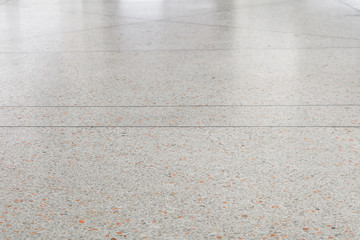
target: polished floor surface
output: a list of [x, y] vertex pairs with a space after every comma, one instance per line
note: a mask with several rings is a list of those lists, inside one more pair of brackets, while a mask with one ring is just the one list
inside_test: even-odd
[[153, 239], [157, 240], [244, 239], [355, 239], [360, 238], [360, 2], [356, 0], [0, 0], [0, 239]]

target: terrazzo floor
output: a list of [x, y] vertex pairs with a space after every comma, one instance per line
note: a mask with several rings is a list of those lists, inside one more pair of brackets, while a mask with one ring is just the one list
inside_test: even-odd
[[340, 239], [360, 240], [360, 1], [356, 0], [22, 0], [0, 0], [0, 239], [106, 239], [110, 240], [131, 239], [179, 240], [224, 239], [287, 239], [291, 240]]

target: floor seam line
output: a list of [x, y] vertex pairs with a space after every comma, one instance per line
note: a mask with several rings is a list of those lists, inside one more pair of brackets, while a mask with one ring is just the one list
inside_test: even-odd
[[312, 104], [306, 105], [307, 104], [301, 105], [253, 105], [249, 104], [251, 105], [162, 105], [154, 106], [156, 105], [149, 106], [131, 105], [127, 106], [127, 105], [104, 106], [70, 106], [72, 105], [66, 106], [0, 106], [0, 108], [197, 108], [228, 107], [360, 107], [360, 104], [348, 104], [320, 105], [322, 104], [316, 105], [310, 105]]
[[273, 47], [269, 47], [247, 48], [249, 47], [238, 48], [210, 49], [152, 49], [146, 50], [142, 49], [126, 50], [87, 50], [81, 51], [83, 50], [65, 51], [39, 51], [35, 52], [27, 51], [11, 51], [5, 52], [7, 51], [0, 52], [0, 54], [47, 54], [70, 53], [125, 53], [148, 52], [201, 52], [224, 51], [238, 51], [246, 49], [247, 50], [315, 50], [338, 49], [360, 49], [360, 46], [349, 47], [345, 46], [340, 46], [336, 47], [306, 47], [302, 48], [292, 47], [287, 48]]
[[0, 126], [0, 128], [360, 128], [360, 126], [274, 126], [249, 126], [243, 125], [245, 126], [191, 126], [193, 125], [185, 126], [53, 126], [49, 125], [47, 126]]

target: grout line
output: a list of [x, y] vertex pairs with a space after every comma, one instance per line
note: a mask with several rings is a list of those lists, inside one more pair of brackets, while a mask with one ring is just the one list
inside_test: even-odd
[[5, 0], [5, 1], [0, 3], [0, 5], [4, 5], [12, 0]]
[[[197, 13], [189, 15], [178, 16], [172, 17], [167, 17], [159, 20], [177, 19], [180, 18], [195, 17], [201, 15], [217, 14], [226, 12], [239, 11], [247, 9], [261, 7], [269, 5], [272, 5], [286, 3], [290, 2], [286, 0], [284, 1], [279, 1], [267, 3], [254, 4], [254, 5], [247, 6], [243, 6], [235, 7], [236, 8], [231, 7], [230, 9], [225, 9], [217, 11], [212, 11], [200, 13]], [[297, 0], [293, 0], [294, 3]]]
[[83, 11], [79, 12], [75, 12], [68, 10], [61, 10], [61, 12], [67, 13], [75, 15], [80, 14], [94, 15], [99, 16], [114, 17], [123, 18], [134, 19], [150, 21], [157, 20], [157, 19], [144, 18], [134, 17], [128, 17], [130, 16], [112, 14], [100, 13], [87, 12]]
[[231, 51], [252, 50], [312, 50], [335, 49], [360, 49], [360, 46], [347, 47], [347, 46], [336, 46], [334, 47], [307, 47], [301, 48], [291, 47], [287, 48], [275, 47], [264, 47], [252, 48], [248, 47], [238, 48], [224, 48], [222, 49], [218, 48], [210, 49], [150, 49], [146, 50], [142, 49], [126, 50], [82, 50], [50, 51], [41, 51], [35, 52], [27, 51], [6, 51], [0, 52], [0, 54], [47, 54], [70, 53], [130, 53], [135, 52], [133, 53], [140, 52], [170, 52], [168, 53], [175, 52], [201, 52], [224, 51]]
[[273, 105], [269, 104], [263, 105], [249, 105], [235, 104], [233, 105], [150, 105], [146, 106], [138, 105], [121, 105], [109, 106], [111, 105], [105, 106], [107, 105], [101, 106], [88, 106], [90, 105], [80, 106], [73, 105], [65, 106], [10, 106], [0, 106], [0, 108], [187, 108], [187, 107], [191, 108], [200, 107], [198, 108], [205, 107], [260, 107], [360, 107], [360, 104], [313, 104], [305, 105], [301, 104], [295, 105], [297, 104], [291, 105]]
[[164, 126], [166, 125], [160, 126], [107, 126], [102, 125], [96, 126], [85, 126], [87, 125], [81, 126], [68, 126], [70, 125], [62, 126], [53, 126], [49, 125], [43, 126], [15, 126], [9, 125], [11, 126], [0, 126], [0, 128], [360, 128], [360, 126], [275, 126], [277, 125], [271, 126], [251, 126], [247, 125], [241, 126], [215, 126], [217, 125], [209, 126], [197, 126], [193, 125], [175, 126]]
[[182, 21], [164, 20], [159, 20], [162, 22], [176, 23], [183, 24], [197, 25], [202, 26], [217, 27], [230, 28], [237, 29], [241, 29], [249, 31], [264, 32], [277, 33], [288, 34], [292, 34], [300, 36], [304, 36], [315, 37], [324, 38], [337, 39], [354, 40], [358, 41], [360, 40], [359, 38], [351, 37], [331, 36], [314, 34], [304, 33], [288, 32], [271, 30], [251, 29], [237, 26], [223, 25], [211, 24], [199, 23]]
[[[142, 21], [136, 22], [123, 23], [105, 26], [92, 28], [88, 28], [82, 29], [72, 30], [60, 32], [56, 32], [40, 33], [30, 36], [29, 38], [34, 38], [51, 36], [58, 35], [77, 33], [85, 32], [89, 31], [107, 29], [112, 28], [116, 28], [122, 26], [126, 26], [138, 24], [142, 23], [153, 22], [153, 20], [146, 20]], [[10, 39], [8, 40], [1, 40], [4, 41], [11, 41], [15, 39]]]
[[337, 1], [348, 7], [354, 10], [359, 11], [360, 11], [360, 9], [355, 7], [350, 4], [349, 4], [342, 0], [339, 0]]

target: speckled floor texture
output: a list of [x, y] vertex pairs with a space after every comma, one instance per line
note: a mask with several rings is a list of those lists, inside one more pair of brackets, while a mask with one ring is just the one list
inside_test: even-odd
[[222, 239], [245, 240], [286, 239], [290, 240], [345, 239], [360, 240], [360, 0], [0, 0], [0, 240], [84, 239], [95, 240], [147, 239], [152, 240], [201, 240]]

